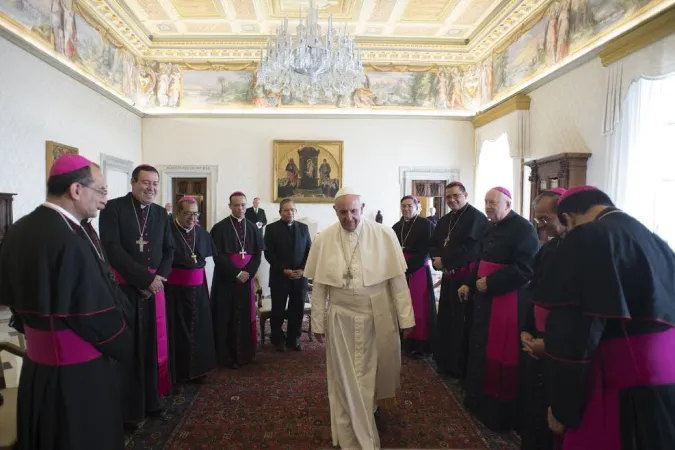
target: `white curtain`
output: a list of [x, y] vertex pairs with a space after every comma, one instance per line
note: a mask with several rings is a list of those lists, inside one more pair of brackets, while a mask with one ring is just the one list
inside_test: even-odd
[[[675, 184], [673, 169], [675, 163], [675, 73], [661, 77], [639, 78], [631, 84], [622, 103], [620, 119], [610, 139], [610, 150], [608, 190], [618, 207], [632, 215], [672, 244], [675, 233], [670, 231], [675, 216], [667, 198], [662, 198], [664, 191]], [[670, 221], [670, 226], [666, 226], [666, 221]]]
[[[472, 203], [476, 208], [484, 212], [484, 197], [488, 190], [494, 187], [499, 186], [505, 187], [514, 195], [516, 185], [513, 168], [515, 159], [511, 155], [509, 141], [507, 133], [503, 133], [494, 141], [487, 140], [483, 141], [478, 156], [476, 175], [476, 186], [474, 199]], [[514, 203], [513, 208], [519, 210]]]

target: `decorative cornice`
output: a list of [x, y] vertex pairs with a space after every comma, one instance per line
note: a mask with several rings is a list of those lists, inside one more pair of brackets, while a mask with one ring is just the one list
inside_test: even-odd
[[654, 17], [606, 44], [598, 53], [603, 66], [607, 66], [671, 34], [675, 33], [675, 6], [659, 14]]
[[531, 101], [530, 97], [524, 94], [518, 94], [510, 98], [475, 116], [475, 117], [472, 121], [474, 128], [479, 128], [497, 119], [517, 110], [529, 110]]

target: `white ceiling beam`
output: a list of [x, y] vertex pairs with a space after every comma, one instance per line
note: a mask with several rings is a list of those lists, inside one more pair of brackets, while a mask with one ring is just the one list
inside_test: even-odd
[[[446, 19], [440, 27], [436, 35], [438, 37], [442, 37], [446, 34], [449, 29], [453, 27], [454, 22], [473, 4], [472, 0], [460, 0], [456, 6], [452, 10]], [[462, 28], [461, 26], [456, 28]]]
[[398, 0], [392, 11], [392, 12], [386, 26], [382, 33], [386, 35], [394, 33], [395, 30], [400, 19], [408, 5], [408, 0]]
[[376, 0], [364, 0], [359, 17], [358, 17], [354, 32], [355, 35], [362, 35], [366, 30], [368, 26], [368, 21], [371, 16], [376, 4]]

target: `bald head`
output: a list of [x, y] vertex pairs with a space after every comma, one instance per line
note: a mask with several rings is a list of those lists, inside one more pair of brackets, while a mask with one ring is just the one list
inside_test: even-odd
[[361, 219], [363, 211], [365, 205], [363, 204], [359, 195], [346, 194], [336, 198], [333, 207], [339, 220], [341, 225], [346, 231], [351, 232], [355, 231]]
[[511, 199], [501, 191], [494, 189], [490, 189], [485, 196], [485, 209], [486, 215], [491, 222], [498, 222], [507, 217], [511, 210]]

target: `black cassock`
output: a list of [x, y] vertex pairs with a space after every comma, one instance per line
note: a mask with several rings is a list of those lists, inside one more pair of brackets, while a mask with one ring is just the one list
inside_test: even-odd
[[672, 356], [675, 343], [675, 256], [670, 246], [633, 218], [613, 208], [607, 208], [595, 221], [576, 228], [568, 233], [559, 247], [553, 266], [544, 275], [535, 293], [535, 303], [550, 310], [546, 325], [546, 385], [553, 416], [566, 427], [564, 448], [578, 450], [617, 449], [626, 450], [675, 448], [675, 361]]
[[442, 281], [438, 310], [437, 336], [433, 352], [435, 361], [439, 371], [455, 378], [464, 379], [468, 357], [468, 343], [472, 319], [470, 303], [460, 302], [457, 291], [470, 275], [472, 266], [480, 255], [480, 240], [489, 224], [485, 215], [468, 203], [462, 209], [449, 213], [438, 220], [430, 246], [430, 257], [441, 257], [445, 269]]
[[416, 325], [414, 330], [404, 344], [408, 352], [413, 356], [431, 353], [433, 339], [436, 335], [436, 304], [429, 258], [429, 243], [434, 231], [434, 224], [429, 220], [421, 216], [417, 216], [407, 222], [402, 219], [392, 227], [401, 245], [407, 264], [406, 276], [411, 294]]
[[[173, 260], [174, 246], [168, 215], [164, 209], [153, 203], [143, 208], [130, 193], [125, 196], [109, 201], [100, 215], [99, 225], [102, 243], [118, 282], [128, 301], [128, 308], [132, 315], [131, 326], [134, 333], [134, 364], [122, 375], [125, 401], [124, 420], [130, 424], [136, 424], [145, 418], [146, 414], [160, 411], [162, 407], [161, 397], [171, 389], [168, 359], [165, 301], [163, 291], [148, 298], [141, 292], [148, 289], [156, 275], [168, 278]], [[142, 252], [139, 246], [141, 230], [142, 234]]]
[[[262, 233], [256, 225], [246, 219], [239, 221], [230, 215], [215, 225], [210, 232], [216, 248], [215, 267], [212, 290], [212, 309], [218, 366], [235, 367], [248, 363], [254, 359], [257, 340], [254, 279], [261, 261], [261, 254], [264, 249]], [[242, 284], [236, 277], [242, 271], [249, 272], [249, 280]]]
[[[545, 388], [544, 369], [545, 361], [541, 359], [535, 359], [523, 352], [521, 356], [521, 367], [522, 371], [520, 393], [524, 409], [521, 436], [521, 450], [552, 450], [556, 448], [556, 439], [548, 426], [547, 413], [549, 404]], [[521, 330], [528, 332], [536, 339], [545, 339], [545, 311], [539, 307], [535, 315], [535, 306], [532, 302], [533, 294], [545, 273], [551, 268], [557, 250], [562, 241], [561, 237], [555, 237], [542, 246], [535, 256], [533, 266], [534, 272], [528, 287], [525, 320]]]
[[[522, 421], [520, 411], [522, 407], [518, 400], [519, 375], [518, 371], [521, 354], [520, 329], [527, 303], [525, 296], [526, 285], [532, 277], [534, 258], [539, 248], [538, 237], [531, 223], [511, 210], [507, 217], [489, 227], [481, 240], [481, 254], [477, 265], [467, 283], [473, 293], [471, 301], [473, 316], [469, 344], [469, 354], [465, 384], [465, 405], [481, 422], [494, 431], [503, 431], [520, 428]], [[476, 280], [487, 276], [487, 292], [482, 294], [476, 291]]]
[[[204, 268], [206, 264], [205, 258], [214, 256], [216, 252], [211, 236], [208, 232], [199, 226], [195, 226], [188, 232], [173, 221], [172, 227], [173, 238], [176, 246], [172, 271], [166, 284], [167, 313], [169, 333], [169, 359], [173, 381], [188, 381], [202, 376], [216, 368], [216, 361], [210, 299]], [[193, 252], [196, 261], [192, 258]]]
[[42, 206], [17, 221], [6, 234], [0, 254], [0, 304], [9, 306], [14, 314], [15, 328], [26, 335], [27, 354], [21, 371], [18, 396], [18, 450], [82, 449], [124, 449], [124, 442], [118, 373], [115, 365], [129, 362], [132, 344], [131, 336], [116, 301], [116, 287], [105, 263], [99, 257], [80, 226], [49, 207]]

